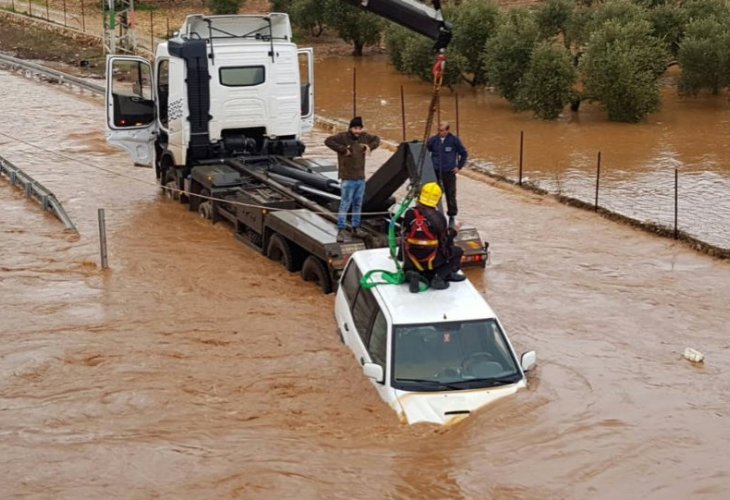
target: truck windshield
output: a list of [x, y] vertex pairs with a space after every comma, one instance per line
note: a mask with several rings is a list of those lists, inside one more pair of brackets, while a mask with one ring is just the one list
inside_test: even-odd
[[393, 339], [393, 377], [392, 384], [394, 388], [412, 391], [436, 391], [490, 387], [518, 382], [522, 376], [502, 331], [494, 319], [476, 321], [394, 326]]

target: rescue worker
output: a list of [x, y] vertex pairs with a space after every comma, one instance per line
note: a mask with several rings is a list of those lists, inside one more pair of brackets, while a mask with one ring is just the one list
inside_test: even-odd
[[431, 154], [431, 158], [437, 179], [442, 186], [446, 194], [447, 212], [449, 219], [449, 227], [454, 227], [456, 223], [455, 218], [458, 212], [456, 197], [456, 176], [466, 164], [468, 153], [459, 137], [450, 133], [450, 126], [448, 122], [443, 121], [438, 124], [438, 134], [430, 138], [427, 143], [427, 149]]
[[467, 278], [460, 270], [460, 266], [463, 250], [454, 244], [454, 238], [458, 231], [457, 227], [449, 228], [444, 214], [436, 209], [443, 193], [438, 183], [432, 182], [423, 185], [416, 205], [405, 212], [402, 222], [402, 240], [403, 246], [402, 255], [410, 292], [415, 293], [419, 291], [420, 275], [430, 281], [430, 287], [439, 290], [448, 288], [450, 281], [462, 281]]
[[347, 223], [347, 215], [351, 210], [351, 225], [353, 235], [361, 238], [368, 235], [360, 226], [363, 199], [365, 192], [365, 158], [381, 144], [378, 136], [369, 134], [363, 131], [363, 122], [361, 117], [357, 116], [350, 121], [348, 131], [333, 135], [325, 139], [325, 145], [336, 152], [338, 156], [338, 177], [341, 181], [341, 198], [338, 212], [337, 231], [337, 242], [345, 242]]

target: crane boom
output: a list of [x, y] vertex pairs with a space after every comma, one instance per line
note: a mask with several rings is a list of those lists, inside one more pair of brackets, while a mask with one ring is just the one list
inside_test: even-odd
[[435, 44], [434, 48], [439, 51], [445, 49], [451, 41], [452, 33], [452, 25], [443, 19], [440, 6], [440, 0], [433, 0], [434, 8], [414, 0], [341, 0], [349, 4], [380, 16], [404, 27], [434, 40]]

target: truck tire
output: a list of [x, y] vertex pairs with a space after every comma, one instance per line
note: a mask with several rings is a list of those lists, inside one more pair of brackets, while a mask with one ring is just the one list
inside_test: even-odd
[[280, 262], [288, 272], [297, 272], [301, 267], [301, 259], [299, 258], [299, 254], [290, 242], [279, 234], [275, 234], [271, 236], [268, 246], [266, 255], [269, 259]]
[[321, 289], [323, 293], [328, 294], [332, 292], [332, 284], [325, 263], [317, 257], [310, 255], [304, 261], [301, 272], [302, 277], [305, 281], [309, 281], [313, 282]]

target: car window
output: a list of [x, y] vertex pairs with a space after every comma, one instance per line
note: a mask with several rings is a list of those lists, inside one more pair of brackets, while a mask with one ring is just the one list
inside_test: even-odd
[[350, 260], [344, 274], [341, 283], [342, 288], [348, 303], [351, 307], [353, 304], [360, 286], [360, 281], [362, 274], [359, 269], [354, 260]]
[[385, 364], [387, 347], [387, 322], [382, 312], [379, 308], [376, 315], [371, 329], [370, 340], [368, 348], [372, 361], [385, 368]]
[[352, 310], [354, 324], [363, 342], [364, 346], [368, 346], [371, 329], [371, 323], [375, 313], [378, 308], [377, 303], [370, 289], [361, 288], [356, 297]]

